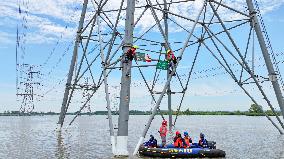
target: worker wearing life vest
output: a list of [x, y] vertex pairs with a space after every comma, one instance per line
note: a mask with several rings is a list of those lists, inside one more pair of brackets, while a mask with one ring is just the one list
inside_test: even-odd
[[168, 132], [167, 127], [167, 122], [168, 121], [164, 120], [163, 119], [162, 124], [159, 131], [161, 138], [162, 142], [162, 146], [164, 147], [166, 143], [166, 140], [167, 130]]
[[136, 53], [136, 49], [139, 47], [135, 45], [133, 46], [126, 52], [125, 61], [126, 62], [130, 61], [128, 60], [132, 61]]
[[146, 143], [145, 141], [144, 146], [153, 147], [157, 147], [157, 141], [152, 134], [151, 136], [150, 134], [150, 138]]
[[184, 143], [185, 145], [185, 143], [179, 131], [176, 131], [176, 136], [174, 138], [174, 147], [179, 148], [181, 148], [185, 146]]
[[208, 147], [208, 143], [206, 139], [205, 140], [205, 135], [202, 133], [200, 133], [200, 138], [198, 144], [199, 146], [204, 147], [202, 148]]
[[188, 134], [188, 132], [184, 132], [184, 138], [186, 145], [187, 149], [188, 148], [191, 146], [192, 140]]

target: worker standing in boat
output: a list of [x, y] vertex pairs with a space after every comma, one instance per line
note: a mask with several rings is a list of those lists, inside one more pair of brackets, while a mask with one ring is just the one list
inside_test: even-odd
[[167, 127], [167, 121], [165, 120], [163, 120], [162, 124], [159, 131], [161, 137], [162, 143], [162, 147], [164, 147], [166, 143], [166, 140], [167, 130], [168, 132]]
[[187, 149], [188, 148], [191, 146], [192, 140], [188, 133], [189, 132], [184, 132], [184, 138], [186, 145]]
[[205, 135], [202, 133], [200, 133], [200, 138], [198, 144], [200, 146], [204, 148], [208, 146], [208, 143], [206, 139], [205, 140]]

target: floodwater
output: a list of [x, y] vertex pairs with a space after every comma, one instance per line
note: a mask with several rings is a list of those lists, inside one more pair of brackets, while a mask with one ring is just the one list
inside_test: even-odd
[[[18, 158], [22, 159], [45, 158], [43, 159], [52, 158], [112, 158], [109, 133], [108, 128], [108, 121], [106, 116], [81, 116], [69, 127], [65, 126], [61, 133], [56, 130], [57, 124], [58, 116], [28, 116], [24, 117], [0, 117], [0, 158], [7, 158], [11, 159]], [[279, 158], [284, 155], [284, 136], [279, 135], [278, 131], [270, 123], [265, 117], [229, 116], [179, 116], [175, 129], [180, 131], [189, 130], [191, 136], [195, 142], [198, 140], [198, 133], [204, 132], [208, 140], [213, 140], [217, 142], [217, 148], [225, 150], [228, 158], [253, 158], [257, 159], [262, 158]], [[133, 152], [135, 146], [149, 116], [130, 116], [129, 123], [129, 152]], [[158, 115], [154, 120], [147, 136], [151, 134], [158, 137], [158, 129], [162, 118]], [[67, 121], [71, 120], [72, 116], [67, 116]], [[132, 155], [128, 158], [134, 158]]]

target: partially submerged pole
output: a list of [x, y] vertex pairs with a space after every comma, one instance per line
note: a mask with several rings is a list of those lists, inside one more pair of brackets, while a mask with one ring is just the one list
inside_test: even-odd
[[[116, 151], [115, 156], [128, 156], [127, 144], [128, 138], [128, 129], [129, 111], [130, 93], [131, 75], [131, 71], [132, 61], [128, 60], [127, 62], [124, 58], [121, 61], [122, 69], [121, 85], [120, 98], [119, 112], [118, 125], [118, 129], [117, 140]], [[132, 47], [133, 43], [134, 14], [135, 8], [135, 1], [133, 0], [127, 0], [126, 18], [125, 23], [125, 35], [122, 49], [123, 49], [123, 57], [125, 57], [126, 52]]]
[[174, 69], [170, 75], [165, 85], [161, 94], [160, 95], [159, 99], [158, 99], [156, 104], [152, 111], [152, 113], [149, 118], [146, 126], [137, 144], [133, 153], [133, 155], [136, 155], [140, 146], [142, 143], [145, 137], [153, 119], [156, 114], [158, 107], [159, 107], [163, 97], [165, 94], [168, 86], [172, 78], [172, 75], [175, 73], [176, 69], [177, 66], [179, 62], [182, 57], [186, 47], [188, 46], [189, 41], [192, 36], [199, 19], [202, 12], [205, 6], [206, 2], [206, 0], [204, 0], [202, 6], [202, 7], [199, 12], [192, 27], [192, 29], [187, 38], [185, 41], [183, 48], [181, 50], [177, 60], [177, 63]]
[[247, 5], [251, 16], [252, 18], [252, 22], [257, 36], [262, 53], [265, 61], [268, 72], [269, 79], [271, 82], [277, 99], [282, 115], [283, 119], [284, 117], [284, 102], [283, 97], [278, 81], [277, 77], [277, 73], [275, 72], [273, 64], [269, 55], [269, 53], [266, 45], [264, 39], [261, 28], [259, 22], [259, 21], [256, 15], [257, 12], [255, 10], [253, 5], [252, 0], [246, 0]]
[[88, 0], [84, 0], [83, 6], [80, 19], [79, 24], [75, 41], [75, 44], [73, 50], [73, 54], [69, 70], [68, 77], [65, 88], [65, 91], [61, 108], [60, 116], [59, 118], [58, 125], [59, 123], [61, 128], [62, 127], [67, 109], [67, 101], [69, 97], [69, 91], [71, 87], [71, 84], [74, 71], [77, 57], [78, 55], [78, 48], [80, 43], [83, 26], [86, 12], [87, 8]]

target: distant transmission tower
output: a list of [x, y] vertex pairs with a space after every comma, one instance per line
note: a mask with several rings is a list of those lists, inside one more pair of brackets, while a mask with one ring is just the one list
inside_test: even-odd
[[31, 113], [34, 109], [34, 103], [41, 96], [35, 93], [38, 89], [41, 84], [39, 79], [41, 75], [40, 71], [40, 66], [36, 65], [29, 64], [25, 62], [25, 57], [27, 52], [26, 48], [28, 25], [29, 27], [27, 18], [29, 14], [29, 2], [24, 0], [22, 1], [18, 1], [18, 14], [21, 19], [19, 22], [22, 24], [18, 25], [17, 24], [16, 39], [16, 92], [17, 100], [21, 101], [20, 111], [19, 109], [20, 114], [29, 113]]
[[40, 69], [36, 66], [27, 64], [18, 65], [18, 69], [19, 67], [21, 71], [20, 74], [21, 74], [18, 85], [17, 90], [17, 94], [16, 94], [19, 99], [19, 97], [21, 98], [21, 102], [20, 113], [29, 113], [33, 111], [34, 109], [34, 102], [37, 96], [38, 98], [39, 96], [39, 95], [35, 93], [36, 88], [41, 85], [38, 79], [40, 78], [40, 71], [37, 70]]

